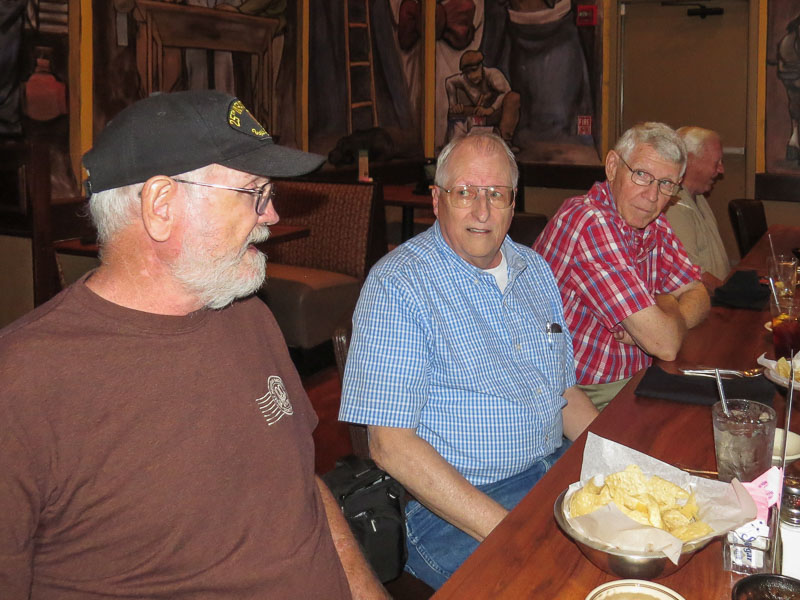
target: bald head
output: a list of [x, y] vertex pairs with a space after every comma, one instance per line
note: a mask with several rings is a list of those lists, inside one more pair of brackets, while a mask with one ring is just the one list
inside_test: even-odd
[[684, 142], [688, 153], [687, 167], [683, 182], [683, 186], [691, 195], [708, 194], [712, 189], [718, 177], [724, 173], [721, 139], [718, 133], [712, 130], [694, 126], [686, 126], [677, 130], [678, 134]]

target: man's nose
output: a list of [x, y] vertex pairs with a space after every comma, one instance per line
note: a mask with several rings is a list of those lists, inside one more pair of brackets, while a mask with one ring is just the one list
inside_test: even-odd
[[488, 194], [489, 193], [487, 189], [477, 189], [477, 196], [472, 204], [472, 212], [475, 217], [482, 222], [487, 220], [490, 212], [490, 204]]
[[658, 180], [654, 180], [648, 185], [644, 188], [644, 192], [643, 196], [648, 200], [654, 203], [658, 201], [659, 188], [659, 184]]
[[265, 212], [261, 215], [259, 215], [258, 222], [260, 223], [264, 223], [268, 225], [273, 225], [279, 222], [279, 216], [275, 208], [272, 200], [270, 200], [266, 208]]
[[718, 174], [724, 174], [725, 171], [723, 162], [721, 160], [718, 164], [717, 171]]

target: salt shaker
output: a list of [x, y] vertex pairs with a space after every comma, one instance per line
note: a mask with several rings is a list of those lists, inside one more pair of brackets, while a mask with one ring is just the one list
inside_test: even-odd
[[781, 506], [779, 527], [781, 542], [781, 574], [800, 579], [800, 479], [787, 477], [784, 481]]

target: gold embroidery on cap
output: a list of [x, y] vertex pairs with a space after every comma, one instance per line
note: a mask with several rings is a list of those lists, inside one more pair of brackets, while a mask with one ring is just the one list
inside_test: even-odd
[[[270, 136], [263, 126], [258, 122], [240, 100], [236, 99], [231, 103], [229, 111], [229, 124], [241, 131], [243, 128], [242, 119], [250, 126], [250, 133], [255, 136], [259, 137]], [[255, 126], [250, 125], [251, 121]]]

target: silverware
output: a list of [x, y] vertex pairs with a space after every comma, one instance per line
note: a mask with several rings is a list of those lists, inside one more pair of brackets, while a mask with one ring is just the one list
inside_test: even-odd
[[[763, 366], [754, 368], [748, 369], [742, 371], [738, 370], [718, 369], [720, 376], [725, 377], [742, 377], [747, 378], [756, 377], [762, 374], [764, 370]], [[680, 369], [681, 373], [685, 375], [700, 376], [710, 377], [714, 378], [716, 370], [714, 369]]]

